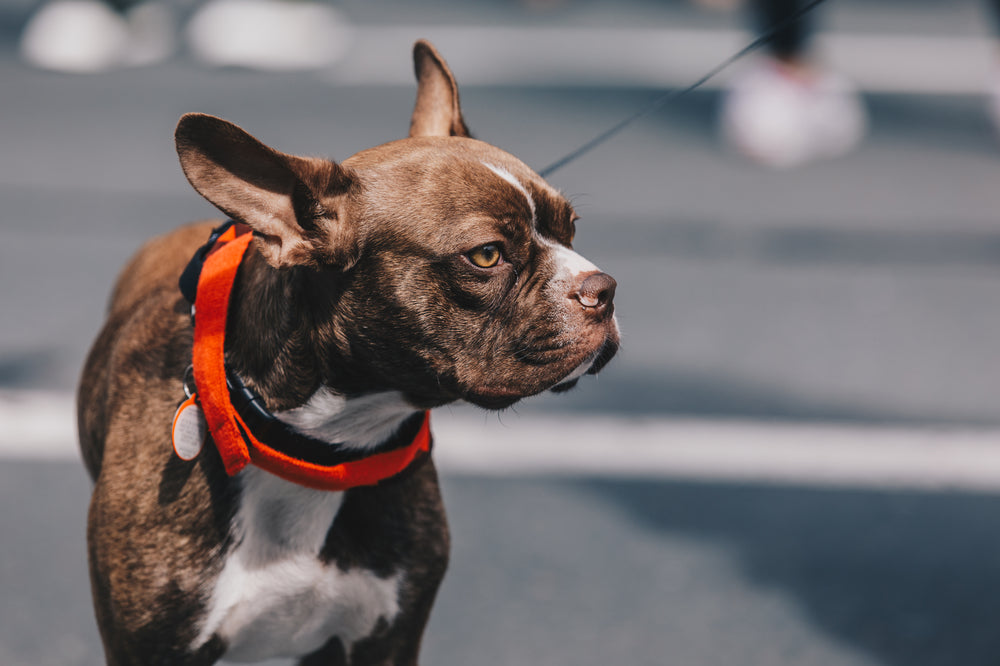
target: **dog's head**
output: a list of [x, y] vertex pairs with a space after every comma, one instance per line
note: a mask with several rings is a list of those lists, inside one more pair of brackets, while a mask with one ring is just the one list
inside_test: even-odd
[[613, 312], [614, 280], [572, 250], [576, 215], [567, 200], [515, 156], [470, 137], [461, 113], [455, 79], [437, 52], [427, 42], [418, 42], [413, 50], [419, 87], [409, 137], [360, 152], [342, 163], [287, 155], [269, 148], [228, 122], [206, 115], [186, 115], [175, 133], [182, 166], [193, 187], [225, 213], [253, 228], [261, 267], [295, 285], [295, 298], [285, 302], [286, 311], [269, 315], [303, 329], [294, 337], [317, 369], [314, 380], [344, 393], [399, 389], [415, 406], [428, 407], [462, 399], [484, 407], [500, 408], [547, 389], [568, 389], [585, 373], [596, 373], [616, 352], [620, 338]]

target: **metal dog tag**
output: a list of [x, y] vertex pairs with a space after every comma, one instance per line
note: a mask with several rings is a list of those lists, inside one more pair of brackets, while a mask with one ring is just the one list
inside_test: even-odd
[[196, 396], [192, 395], [180, 406], [174, 416], [172, 428], [172, 438], [174, 451], [179, 458], [186, 461], [194, 460], [198, 456], [204, 445], [207, 431], [206, 422], [202, 410], [196, 401]]

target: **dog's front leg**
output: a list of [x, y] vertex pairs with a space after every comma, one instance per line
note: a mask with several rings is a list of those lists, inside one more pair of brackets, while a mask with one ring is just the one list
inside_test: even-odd
[[[358, 533], [352, 537], [354, 545], [370, 555], [391, 544], [383, 554], [392, 553], [393, 558], [401, 557], [405, 570], [399, 590], [399, 608], [392, 618], [380, 618], [368, 636], [347, 644], [335, 637], [321, 648], [300, 661], [300, 666], [416, 666], [422, 638], [439, 588], [447, 569], [450, 539], [433, 462], [429, 461], [411, 476], [373, 488], [353, 490], [338, 518], [343, 526], [366, 526], [372, 529], [370, 541]], [[385, 534], [395, 534], [395, 540], [385, 539]]]

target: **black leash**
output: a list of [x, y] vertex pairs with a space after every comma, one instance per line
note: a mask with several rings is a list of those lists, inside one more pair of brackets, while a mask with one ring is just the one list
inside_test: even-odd
[[669, 90], [659, 95], [633, 114], [537, 173], [545, 179], [552, 173], [585, 154], [614, 136], [631, 124], [660, 108], [667, 103], [683, 96], [695, 90], [737, 61], [759, 48], [770, 40], [778, 33], [811, 11], [825, 0], [812, 0], [771, 27], [742, 49], [722, 62], [685, 88]]

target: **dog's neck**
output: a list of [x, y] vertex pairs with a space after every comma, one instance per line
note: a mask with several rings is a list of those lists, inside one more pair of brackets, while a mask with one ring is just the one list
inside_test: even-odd
[[302, 302], [302, 269], [277, 270], [268, 265], [252, 245], [241, 263], [231, 294], [226, 331], [226, 365], [262, 398], [266, 407], [271, 411], [286, 410], [303, 405], [321, 386], [322, 380], [309, 332], [313, 314], [307, 304]]
[[418, 411], [398, 391], [388, 391], [347, 398], [337, 394], [327, 387], [323, 387], [313, 394], [306, 403], [299, 407], [278, 413], [274, 415], [300, 433], [319, 440], [338, 444], [349, 449], [362, 450], [374, 448], [391, 438], [404, 422]]
[[278, 270], [270, 267], [252, 247], [247, 253], [238, 275], [231, 300], [227, 338], [227, 364], [246, 384], [257, 392], [274, 415], [300, 433], [318, 440], [360, 450], [375, 448], [390, 438], [405, 421], [420, 410], [408, 402], [400, 392], [372, 388], [371, 392], [347, 397], [345, 388], [329, 384], [337, 378], [324, 377], [322, 370], [330, 361], [318, 359], [310, 331], [316, 331], [315, 306], [304, 301], [307, 277], [303, 269]]

